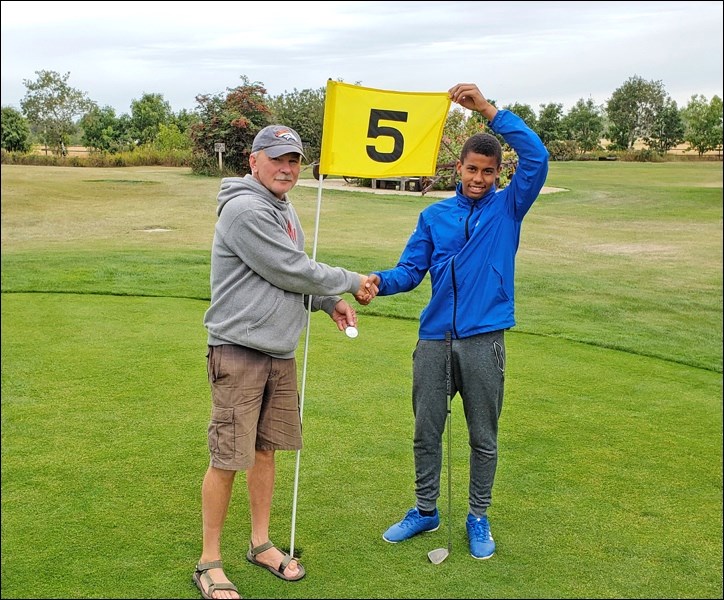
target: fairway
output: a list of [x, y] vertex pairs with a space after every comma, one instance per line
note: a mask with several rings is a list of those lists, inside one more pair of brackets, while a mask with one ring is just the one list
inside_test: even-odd
[[[226, 570], [245, 598], [722, 598], [722, 164], [695, 163], [639, 164], [552, 163], [548, 184], [568, 190], [540, 198], [524, 223], [517, 272], [517, 326], [507, 334], [506, 402], [501, 419], [499, 468], [490, 518], [498, 549], [491, 561], [476, 561], [468, 554], [464, 522], [467, 509], [467, 440], [460, 398], [452, 400], [453, 551], [442, 565], [431, 565], [426, 553], [446, 544], [447, 528], [391, 546], [380, 535], [413, 504], [411, 365], [419, 312], [427, 300], [429, 287], [359, 307], [359, 337], [348, 338], [323, 314], [312, 315], [295, 545], [309, 576], [289, 585], [245, 561], [249, 532], [246, 493], [237, 486], [223, 541]], [[2, 598], [199, 598], [190, 577], [201, 548], [200, 483], [207, 465], [206, 430], [210, 410], [202, 316], [208, 304], [209, 257], [218, 180], [194, 177], [185, 169], [85, 169], [2, 166]], [[318, 252], [319, 259], [363, 272], [394, 265], [421, 208], [436, 199], [329, 191], [324, 193]], [[289, 544], [295, 454], [281, 453], [270, 535], [281, 547]], [[317, 190], [297, 188], [292, 194], [311, 250]], [[298, 353], [301, 374], [303, 338]]]

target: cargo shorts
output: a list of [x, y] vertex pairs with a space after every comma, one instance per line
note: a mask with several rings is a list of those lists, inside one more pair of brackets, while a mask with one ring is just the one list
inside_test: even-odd
[[301, 450], [302, 438], [296, 363], [295, 359], [278, 359], [253, 349], [235, 345], [208, 346], [207, 361], [207, 373], [211, 388], [212, 404], [208, 433], [208, 443], [211, 466], [221, 469], [234, 471], [245, 470], [255, 465], [255, 450]]

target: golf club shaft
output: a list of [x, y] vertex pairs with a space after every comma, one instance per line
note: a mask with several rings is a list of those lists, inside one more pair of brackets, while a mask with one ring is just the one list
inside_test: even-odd
[[451, 408], [452, 391], [451, 370], [451, 332], [447, 331], [445, 340], [446, 346], [446, 376], [447, 426], [447, 474], [448, 496], [448, 513], [447, 517], [448, 523], [448, 552], [452, 551], [452, 518], [451, 497], [452, 493], [451, 488]]

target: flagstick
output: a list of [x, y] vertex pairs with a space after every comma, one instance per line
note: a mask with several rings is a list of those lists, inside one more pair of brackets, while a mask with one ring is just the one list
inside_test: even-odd
[[[300, 416], [300, 424], [303, 417], [303, 411], [305, 394], [307, 363], [312, 309], [311, 308], [312, 298], [311, 293], [308, 297], [307, 311], [308, 310], [303, 359], [303, 368], [299, 408]], [[298, 485], [301, 449], [296, 451], [296, 461], [294, 479], [291, 529], [290, 554], [294, 557], [295, 530], [297, 498], [298, 496]], [[316, 260], [317, 242], [321, 209], [322, 187], [323, 177], [320, 172], [319, 178], [318, 193], [312, 256], [312, 260]]]

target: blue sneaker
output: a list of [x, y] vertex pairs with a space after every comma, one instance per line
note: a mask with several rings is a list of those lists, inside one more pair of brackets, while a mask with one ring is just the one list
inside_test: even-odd
[[487, 516], [479, 517], [475, 517], [471, 514], [468, 514], [466, 525], [469, 541], [470, 552], [474, 559], [488, 559], [494, 554], [495, 548], [495, 543], [492, 536]]
[[392, 543], [397, 543], [408, 539], [422, 532], [431, 532], [437, 530], [441, 524], [437, 507], [433, 516], [421, 516], [416, 507], [409, 510], [403, 520], [393, 525], [384, 532], [382, 537], [386, 541]]

